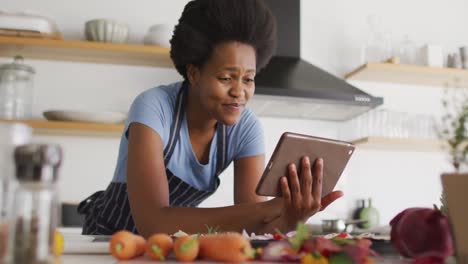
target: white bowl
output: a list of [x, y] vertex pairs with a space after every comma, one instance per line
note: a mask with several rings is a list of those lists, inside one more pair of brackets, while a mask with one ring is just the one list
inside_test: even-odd
[[128, 39], [128, 25], [125, 23], [113, 20], [105, 19], [96, 19], [85, 22], [85, 31], [86, 39], [92, 41], [102, 42], [119, 43], [126, 43]]
[[146, 35], [145, 36], [143, 41], [145, 45], [155, 45], [169, 48], [170, 46], [170, 39], [172, 38], [174, 27], [174, 25], [168, 24], [157, 24], [150, 27]]
[[127, 117], [125, 114], [119, 112], [107, 111], [77, 111], [71, 110], [73, 111], [67, 110], [50, 110], [42, 112], [44, 116], [47, 120], [56, 121], [65, 121], [82, 122], [103, 123], [110, 124], [123, 123]]

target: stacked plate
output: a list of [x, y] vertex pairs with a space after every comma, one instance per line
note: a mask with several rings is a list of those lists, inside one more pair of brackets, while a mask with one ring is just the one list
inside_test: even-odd
[[52, 110], [43, 112], [44, 117], [48, 120], [55, 121], [62, 121], [85, 122], [100, 123], [111, 124], [115, 124], [122, 123], [126, 120], [126, 115], [120, 112], [106, 111], [98, 112], [100, 111], [78, 111], [56, 110]]

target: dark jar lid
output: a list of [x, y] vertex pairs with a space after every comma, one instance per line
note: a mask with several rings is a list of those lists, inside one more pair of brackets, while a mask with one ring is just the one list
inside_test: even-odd
[[57, 170], [61, 163], [62, 159], [62, 151], [61, 147], [57, 145], [41, 144], [26, 144], [15, 148], [15, 153], [14, 153], [16, 168], [16, 176], [19, 181], [49, 182], [55, 182], [57, 179]]

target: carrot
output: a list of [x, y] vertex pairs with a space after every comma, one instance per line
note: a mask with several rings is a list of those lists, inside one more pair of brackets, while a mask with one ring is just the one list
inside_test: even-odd
[[200, 256], [211, 260], [223, 262], [242, 262], [253, 258], [255, 254], [255, 250], [251, 246], [250, 242], [239, 233], [221, 233], [217, 234], [202, 236], [199, 238], [200, 244]]
[[173, 241], [171, 237], [167, 234], [162, 233], [158, 233], [149, 237], [147, 241], [146, 247], [146, 251], [149, 256], [153, 259], [156, 260], [160, 260], [164, 261], [167, 257], [171, 251], [173, 247]]
[[190, 262], [194, 260], [198, 257], [199, 249], [199, 242], [197, 237], [193, 236], [182, 236], [184, 237], [179, 237], [175, 239], [174, 246], [174, 252], [175, 256], [178, 261], [186, 262]]
[[117, 232], [112, 235], [109, 245], [109, 249], [112, 255], [116, 258], [120, 260], [126, 260], [134, 258], [143, 255], [145, 251], [145, 246], [146, 242], [143, 237], [132, 233], [128, 231], [123, 230]]

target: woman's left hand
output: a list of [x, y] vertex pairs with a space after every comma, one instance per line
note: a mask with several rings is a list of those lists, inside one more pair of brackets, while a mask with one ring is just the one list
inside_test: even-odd
[[323, 210], [329, 205], [342, 196], [343, 196], [343, 192], [339, 191], [332, 192], [322, 197], [323, 163], [323, 159], [317, 159], [312, 169], [311, 163], [308, 157], [303, 157], [301, 161], [301, 177], [298, 176], [298, 172], [296, 167], [293, 163], [288, 166], [288, 178], [282, 177], [280, 182], [282, 193], [282, 197], [277, 199], [283, 199], [283, 208], [280, 217], [289, 229], [294, 228], [298, 221], [305, 222], [310, 217], [319, 211]]

